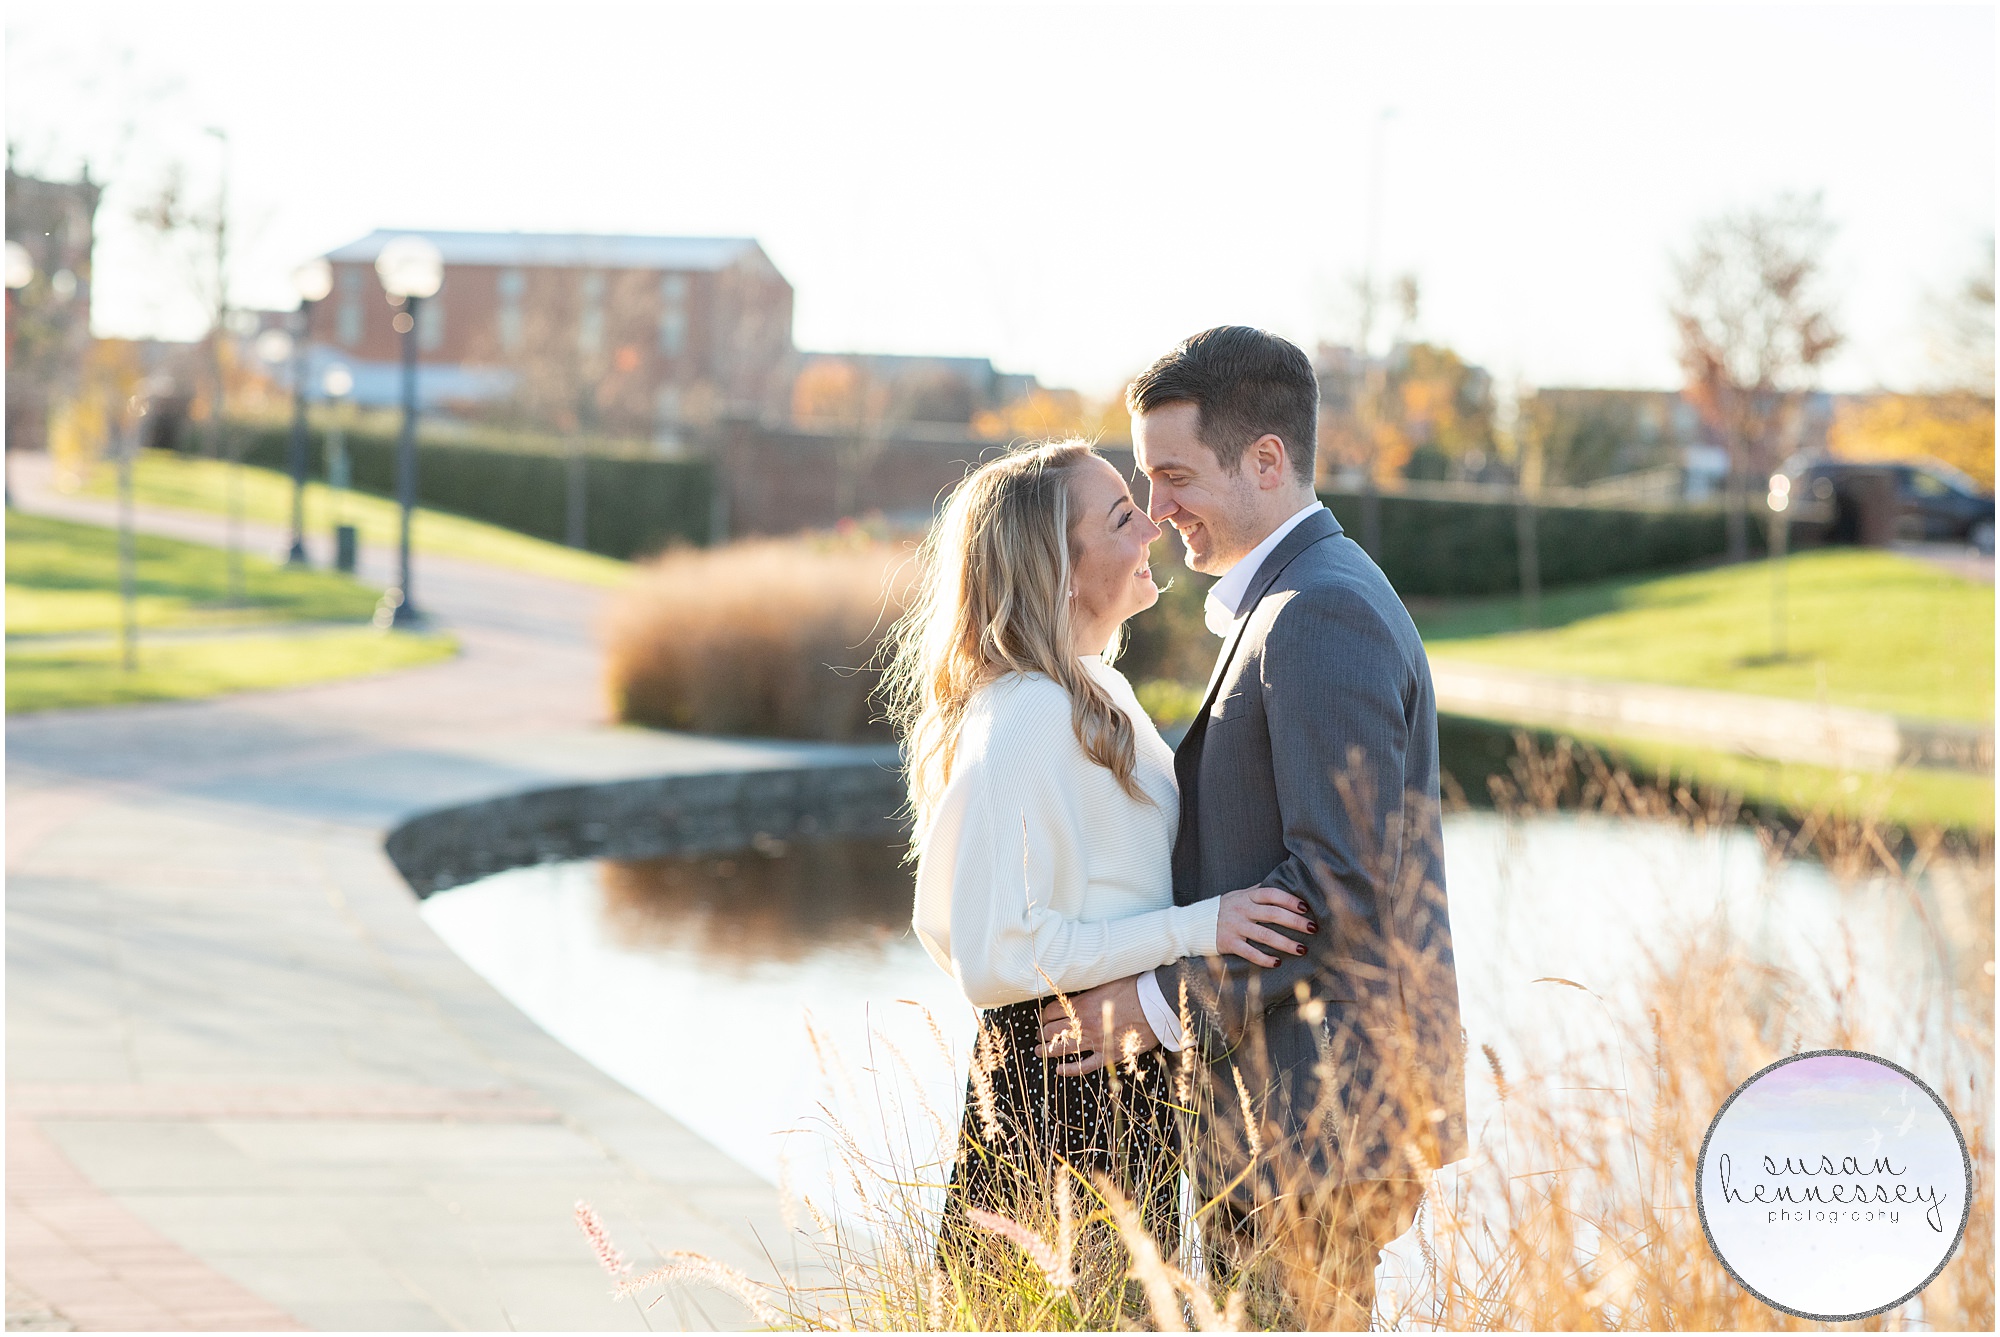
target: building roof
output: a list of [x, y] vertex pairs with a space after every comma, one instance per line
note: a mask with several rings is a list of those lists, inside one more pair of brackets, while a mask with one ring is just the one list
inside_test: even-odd
[[410, 234], [426, 238], [438, 247], [446, 264], [703, 271], [722, 270], [749, 252], [761, 252], [755, 239], [506, 232], [472, 232], [413, 229], [380, 229], [328, 253], [329, 261], [372, 263], [388, 240]]

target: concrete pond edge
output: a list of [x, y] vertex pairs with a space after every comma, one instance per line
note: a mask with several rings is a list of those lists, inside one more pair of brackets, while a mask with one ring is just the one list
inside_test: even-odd
[[772, 841], [794, 842], [873, 837], [894, 838], [908, 829], [900, 815], [907, 793], [896, 750], [886, 746], [875, 756], [845, 763], [665, 775], [522, 791], [421, 813], [402, 822], [384, 839], [385, 852], [419, 899], [511, 869], [545, 863], [600, 858], [635, 859], [734, 852]]

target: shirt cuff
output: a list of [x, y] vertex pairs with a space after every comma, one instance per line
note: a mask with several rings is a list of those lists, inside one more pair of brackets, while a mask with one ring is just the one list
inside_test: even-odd
[[1148, 971], [1137, 976], [1137, 990], [1143, 1015], [1164, 1050], [1179, 1052], [1186, 1044], [1176, 1011], [1167, 1004], [1154, 972]]

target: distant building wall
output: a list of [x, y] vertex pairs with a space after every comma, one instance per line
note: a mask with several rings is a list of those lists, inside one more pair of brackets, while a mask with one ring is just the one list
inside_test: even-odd
[[[1594, 413], [1615, 415], [1630, 424], [1636, 446], [1647, 451], [1722, 444], [1713, 426], [1704, 419], [1696, 404], [1681, 391], [1599, 388], [1545, 387], [1523, 400], [1524, 408], [1537, 402], [1546, 403], [1555, 413], [1578, 418]], [[1838, 405], [1849, 397], [1813, 390], [1800, 395], [1777, 444], [1782, 453], [1825, 449], [1829, 427]]]
[[[676, 444], [685, 429], [722, 416], [775, 415], [787, 411], [791, 380], [793, 290], [754, 240], [427, 232], [445, 259], [440, 293], [418, 306], [418, 356], [424, 367], [452, 368], [462, 410], [512, 411], [545, 427]], [[394, 379], [369, 375], [393, 368], [402, 352], [373, 259], [396, 232], [382, 231], [330, 253], [334, 289], [312, 312], [310, 334], [317, 364], [340, 359], [356, 371], [357, 390]]]
[[858, 422], [899, 425], [913, 430], [967, 428], [978, 415], [1008, 406], [1039, 389], [1033, 375], [998, 372], [988, 358], [867, 353], [801, 352], [790, 395], [792, 424], [808, 431], [841, 431]]
[[[756, 422], [731, 421], [693, 439], [693, 449], [716, 460], [723, 511], [723, 531], [730, 537], [785, 534], [832, 526], [841, 520], [881, 516], [896, 525], [926, 525], [972, 468], [1005, 452], [1008, 445], [967, 435], [896, 432], [870, 437], [770, 427]], [[1128, 479], [1134, 466], [1130, 450], [1101, 451]]]
[[6, 448], [46, 449], [50, 408], [79, 391], [89, 349], [95, 214], [102, 189], [86, 175], [77, 182], [54, 182], [20, 175], [8, 168], [5, 179], [6, 237], [26, 248], [34, 264], [34, 277], [25, 288], [7, 293]]

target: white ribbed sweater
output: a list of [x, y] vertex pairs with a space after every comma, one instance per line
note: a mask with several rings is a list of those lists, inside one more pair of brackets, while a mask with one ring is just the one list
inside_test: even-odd
[[1072, 728], [1070, 700], [1061, 685], [1041, 674], [1012, 674], [982, 689], [968, 705], [948, 786], [921, 838], [913, 924], [937, 964], [955, 975], [973, 1006], [987, 1008], [1095, 987], [1187, 956], [1216, 954], [1217, 899], [1182, 908], [1172, 905], [1171, 854], [1179, 816], [1172, 752], [1150, 722], [1125, 678], [1095, 655], [1080, 661], [1132, 720], [1136, 736], [1135, 778], [1152, 803], [1138, 802], [1085, 753]]

